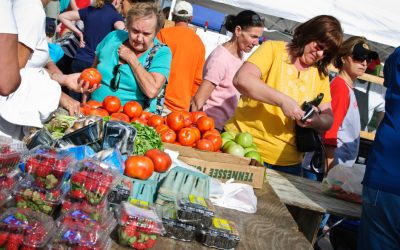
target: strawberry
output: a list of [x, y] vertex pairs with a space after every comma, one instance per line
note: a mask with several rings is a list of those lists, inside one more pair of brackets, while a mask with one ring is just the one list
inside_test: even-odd
[[36, 171], [36, 175], [39, 177], [45, 178], [49, 175], [51, 174], [52, 170], [51, 166], [48, 164], [43, 164], [41, 163], [37, 169]]
[[98, 183], [99, 183], [98, 180], [90, 178], [87, 178], [85, 182], [84, 183], [84, 188], [88, 191], [90, 192], [94, 190]]
[[73, 219], [69, 217], [65, 217], [67, 218], [64, 218], [63, 223], [72, 223], [73, 221]]
[[62, 213], [64, 213], [69, 210], [72, 206], [72, 203], [69, 201], [65, 201], [64, 203], [63, 201], [62, 208]]
[[36, 185], [39, 187], [43, 188], [47, 185], [46, 184], [44, 181], [43, 182], [41, 178], [37, 178], [36, 181]]
[[128, 223], [129, 219], [129, 216], [128, 215], [125, 215], [121, 216], [121, 221], [125, 223], [123, 224]]
[[19, 249], [22, 250], [36, 250], [36, 247], [24, 245]]
[[35, 174], [36, 172], [37, 167], [39, 166], [39, 162], [38, 159], [34, 158], [35, 157], [31, 157], [26, 161], [25, 166], [25, 171], [26, 173]]
[[81, 186], [84, 181], [85, 181], [87, 174], [87, 172], [85, 171], [81, 172], [79, 172], [73, 175], [71, 179], [71, 182], [73, 182], [73, 184], [77, 184], [77, 185]]
[[148, 248], [152, 248], [154, 245], [156, 241], [157, 236], [155, 235], [150, 235], [149, 239], [146, 241], [146, 247]]
[[135, 240], [133, 244], [130, 246], [133, 246], [136, 250], [138, 246], [138, 240]]
[[139, 250], [140, 249], [146, 249], [146, 246], [144, 242], [142, 241], [144, 240], [139, 240], [138, 243], [137, 247], [135, 248]]
[[72, 190], [71, 193], [71, 195], [77, 198], [84, 198], [85, 196], [85, 194], [81, 191], [83, 190]]
[[4, 245], [4, 244], [7, 240], [8, 236], [8, 233], [5, 231], [0, 231], [0, 247]]
[[136, 234], [136, 228], [130, 227], [131, 226], [127, 226], [123, 228], [123, 231], [126, 232], [127, 235], [131, 237], [134, 237]]
[[86, 237], [86, 241], [93, 243], [96, 241], [96, 237], [94, 233], [90, 231], [88, 233], [87, 231]]
[[18, 234], [11, 234], [8, 239], [6, 246], [6, 249], [9, 250], [18, 250], [19, 246], [22, 244], [22, 235]]

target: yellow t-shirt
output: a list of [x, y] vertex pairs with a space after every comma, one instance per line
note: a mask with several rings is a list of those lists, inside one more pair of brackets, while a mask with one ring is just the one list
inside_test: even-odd
[[[224, 126], [225, 130], [231, 129], [235, 129], [241, 132], [247, 132], [253, 135], [254, 141], [258, 148], [258, 151], [265, 162], [274, 165], [287, 166], [297, 164], [302, 162], [302, 153], [297, 150], [295, 139], [295, 121], [287, 119], [279, 107], [256, 101], [244, 96], [242, 96], [236, 109], [235, 113]], [[267, 41], [260, 46], [250, 57], [247, 61], [257, 66], [260, 70], [262, 74], [261, 80], [270, 86], [293, 98], [301, 107], [304, 101], [310, 101], [315, 99], [320, 93], [324, 93], [324, 97], [321, 103], [331, 102], [331, 98], [329, 84], [329, 76], [319, 75], [317, 67], [313, 65], [306, 71], [300, 71], [300, 75], [298, 78], [298, 71], [290, 61], [284, 42], [280, 41]]]

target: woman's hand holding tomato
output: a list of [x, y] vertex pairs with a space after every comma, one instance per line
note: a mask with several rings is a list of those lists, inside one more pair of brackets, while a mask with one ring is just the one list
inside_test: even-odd
[[160, 173], [165, 172], [171, 167], [172, 163], [172, 161], [169, 155], [166, 153], [158, 149], [150, 149], [145, 153], [145, 157], [148, 157], [153, 163], [154, 167], [154, 171], [158, 172]]
[[[82, 88], [84, 92], [92, 92], [97, 89], [101, 86], [102, 75], [101, 74], [97, 69], [93, 68], [88, 68], [90, 69], [85, 69], [80, 75], [78, 81], [78, 85]], [[83, 86], [83, 83], [85, 83], [85, 86]]]

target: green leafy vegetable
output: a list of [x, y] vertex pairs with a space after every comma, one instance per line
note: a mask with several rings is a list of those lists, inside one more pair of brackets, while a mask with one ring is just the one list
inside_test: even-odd
[[103, 116], [103, 121], [106, 122], [110, 120], [111, 118], [111, 116], [105, 116], [104, 118]]
[[132, 122], [130, 124], [137, 129], [137, 134], [135, 140], [135, 145], [133, 155], [144, 155], [148, 150], [156, 148], [161, 150], [163, 151], [164, 150], [162, 146], [163, 144], [160, 137], [157, 133], [155, 129], [155, 128], [147, 126], [148, 125], [139, 124], [137, 120], [136, 123]]

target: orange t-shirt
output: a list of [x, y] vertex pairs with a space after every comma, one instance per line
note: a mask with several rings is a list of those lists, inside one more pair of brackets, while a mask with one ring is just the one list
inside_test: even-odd
[[170, 73], [168, 83], [166, 90], [164, 105], [172, 111], [188, 110], [191, 102], [191, 97], [194, 96], [202, 81], [202, 76], [203, 66], [205, 62], [205, 47], [199, 36], [192, 30], [188, 28], [176, 27], [163, 28], [156, 37], [160, 42], [168, 45], [172, 53], [172, 60]]

